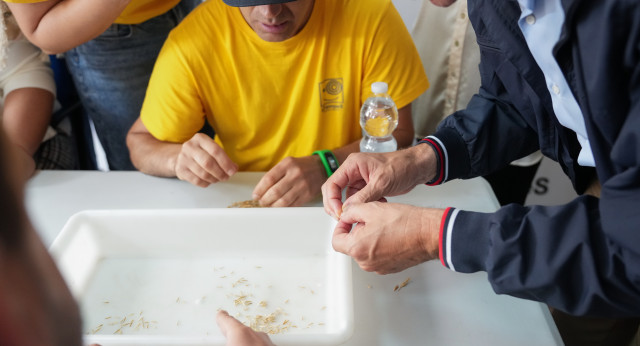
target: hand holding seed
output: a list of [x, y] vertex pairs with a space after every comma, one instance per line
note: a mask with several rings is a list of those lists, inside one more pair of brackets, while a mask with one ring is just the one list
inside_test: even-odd
[[438, 258], [439, 233], [443, 210], [423, 208], [408, 205], [392, 203], [371, 202], [351, 204], [345, 208], [335, 229], [332, 240], [333, 249], [352, 257], [363, 270], [383, 274], [396, 273], [426, 261]]

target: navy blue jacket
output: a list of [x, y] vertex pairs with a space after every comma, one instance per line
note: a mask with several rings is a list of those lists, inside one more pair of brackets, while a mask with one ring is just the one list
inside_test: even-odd
[[583, 195], [567, 204], [553, 207], [508, 205], [493, 213], [480, 213], [448, 209], [441, 233], [441, 260], [446, 267], [461, 272], [486, 271], [495, 292], [543, 302], [571, 314], [599, 316], [640, 316], [640, 0], [561, 0], [566, 14], [566, 22], [554, 53], [582, 110], [597, 169], [580, 167], [576, 162], [580, 147], [574, 132], [560, 125], [553, 112], [551, 100], [543, 75], [529, 51], [517, 23], [521, 11], [515, 0], [474, 0], [468, 2], [470, 16], [481, 52], [480, 70], [482, 85], [465, 110], [453, 114], [444, 120], [430, 139], [439, 152], [440, 164], [439, 182], [460, 178], [482, 176], [538, 149], [559, 163], [580, 194], [596, 174], [602, 185], [601, 199]]

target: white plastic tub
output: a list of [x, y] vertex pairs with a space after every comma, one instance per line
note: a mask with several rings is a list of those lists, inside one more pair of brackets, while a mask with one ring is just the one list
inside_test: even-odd
[[215, 324], [216, 310], [224, 309], [244, 323], [272, 333], [272, 340], [279, 345], [334, 345], [344, 343], [353, 333], [353, 303], [350, 259], [332, 249], [330, 240], [335, 223], [321, 208], [278, 208], [226, 209], [122, 210], [84, 211], [71, 217], [51, 247], [51, 252], [80, 306], [84, 322], [85, 342], [108, 345], [223, 345], [225, 340]]

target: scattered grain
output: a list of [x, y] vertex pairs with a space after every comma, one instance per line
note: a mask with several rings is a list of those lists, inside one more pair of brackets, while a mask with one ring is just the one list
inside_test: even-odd
[[261, 206], [258, 201], [252, 200], [245, 200], [247, 201], [243, 201], [235, 202], [228, 206], [228, 208], [260, 208]]
[[396, 285], [394, 289], [394, 292], [396, 292], [398, 291], [409, 284], [411, 280], [411, 278], [409, 277], [399, 285]]

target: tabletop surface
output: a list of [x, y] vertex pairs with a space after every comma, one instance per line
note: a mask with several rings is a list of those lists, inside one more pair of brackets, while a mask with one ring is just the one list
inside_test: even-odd
[[[545, 304], [494, 294], [485, 273], [463, 274], [455, 273], [445, 268], [437, 261], [431, 261], [396, 274], [380, 275], [363, 271], [353, 261], [353, 285], [355, 326], [353, 335], [346, 345], [563, 345]], [[154, 177], [136, 172], [60, 171], [40, 171], [27, 184], [26, 203], [30, 218], [46, 246], [50, 246], [71, 215], [83, 210], [128, 209], [225, 208], [236, 202], [250, 199], [254, 187], [264, 173], [237, 173], [229, 181], [201, 188], [179, 180]], [[389, 201], [427, 207], [453, 207], [482, 212], [492, 212], [498, 208], [498, 203], [488, 183], [482, 178], [467, 180], [456, 180], [437, 187], [419, 186], [406, 195], [389, 198]], [[398, 292], [394, 292], [394, 287], [411, 277], [411, 283]], [[318, 198], [305, 206], [322, 206], [322, 199]]]

